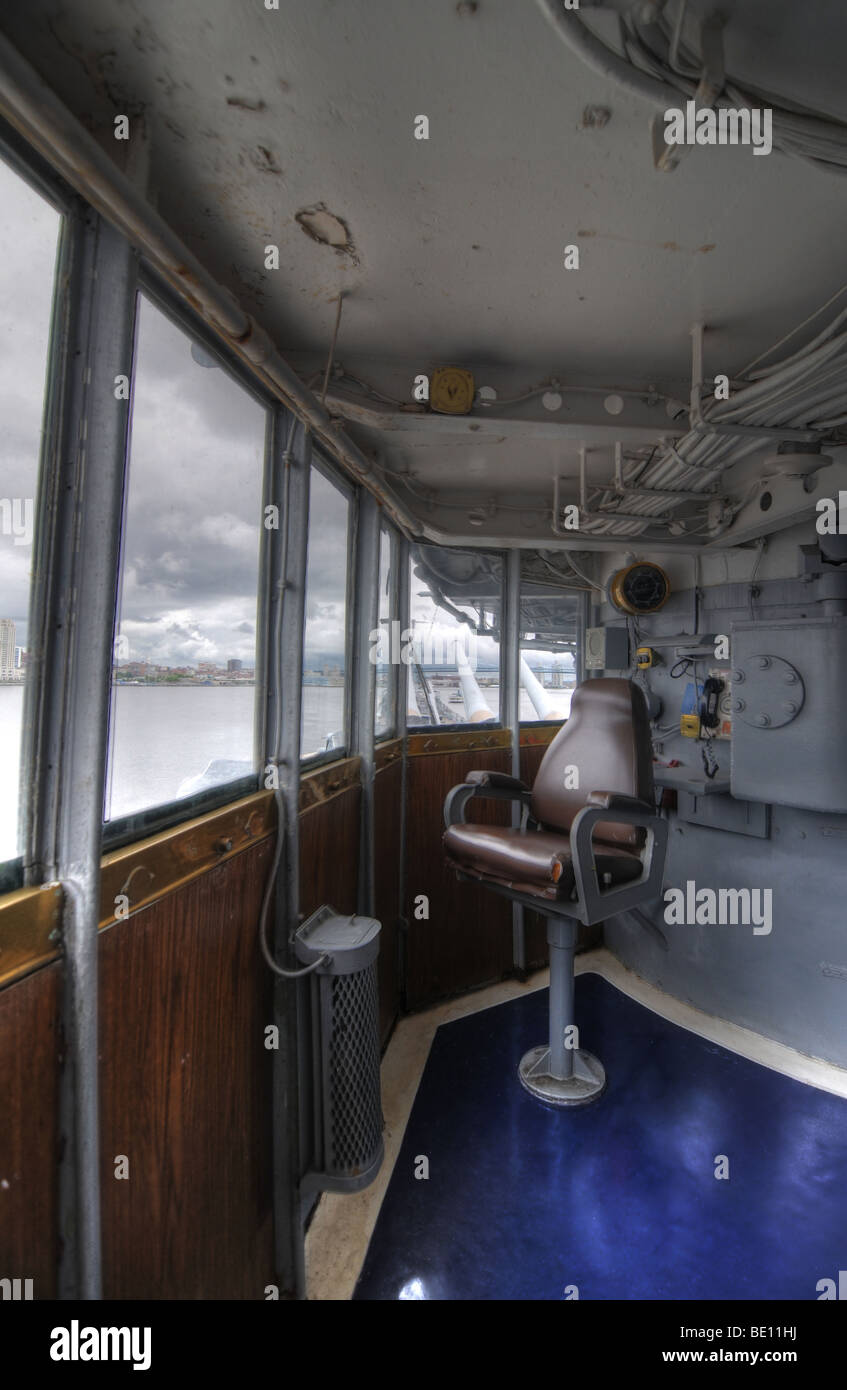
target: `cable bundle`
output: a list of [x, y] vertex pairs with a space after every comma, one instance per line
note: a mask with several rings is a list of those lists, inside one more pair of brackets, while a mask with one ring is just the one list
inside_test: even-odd
[[[652, 6], [630, 0], [583, 0], [579, 10], [565, 10], [560, 0], [537, 0], [542, 11], [574, 53], [592, 69], [661, 107], [679, 106], [679, 97], [695, 98], [703, 70], [703, 63], [682, 38], [688, 0], [678, 0], [673, 20], [668, 19], [669, 4], [656, 3]], [[773, 146], [791, 157], [799, 157], [838, 175], [847, 172], [847, 126], [821, 113], [803, 109], [781, 97], [753, 88], [745, 89], [728, 77], [714, 106], [740, 110], [764, 105], [772, 110]], [[582, 11], [589, 9], [610, 9], [618, 13], [620, 53], [596, 35], [583, 23]], [[645, 22], [645, 10], [652, 16]]]
[[[843, 311], [805, 347], [772, 365], [747, 371], [746, 384], [727, 401], [711, 401], [702, 411], [705, 428], [691, 430], [673, 445], [667, 445], [646, 464], [634, 462], [624, 468], [624, 484], [638, 482], [638, 486], [669, 490], [708, 491], [718, 483], [723, 471], [744, 457], [761, 450], [769, 436], [745, 437], [710, 433], [707, 423], [734, 424], [771, 430], [782, 428], [833, 431], [847, 425], [847, 310]], [[611, 511], [609, 521], [585, 520], [582, 529], [601, 534], [627, 535], [640, 534], [650, 522], [613, 521]], [[666, 493], [662, 498], [627, 497], [626, 511], [644, 513], [645, 518], [668, 511], [669, 502]], [[719, 524], [709, 528], [714, 535], [726, 529], [748, 499], [731, 506]]]

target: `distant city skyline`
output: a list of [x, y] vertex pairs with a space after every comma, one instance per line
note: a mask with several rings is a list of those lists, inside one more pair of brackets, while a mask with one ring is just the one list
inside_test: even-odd
[[[114, 674], [128, 675], [157, 672], [174, 674], [193, 673], [245, 678], [254, 676], [254, 666], [245, 662], [242, 658], [222, 657], [217, 660], [182, 661], [178, 663], [158, 661], [145, 657], [128, 655], [114, 661]], [[26, 665], [26, 649], [16, 644], [16, 625], [13, 619], [0, 619], [0, 679], [9, 679], [22, 672]], [[344, 651], [304, 651], [303, 669], [305, 673], [327, 676], [345, 674], [346, 665]], [[567, 671], [573, 668], [572, 653], [522, 648], [521, 655], [533, 670]], [[499, 657], [490, 655], [478, 661], [477, 669], [490, 672], [499, 670]], [[428, 672], [451, 669], [450, 661], [432, 662], [422, 661], [422, 668]]]
[[12, 619], [4, 618], [0, 620], [0, 680], [9, 680], [14, 678], [16, 671], [16, 625]]

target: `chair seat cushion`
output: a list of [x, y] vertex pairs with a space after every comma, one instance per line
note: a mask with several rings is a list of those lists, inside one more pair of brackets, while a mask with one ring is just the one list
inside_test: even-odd
[[[459, 871], [481, 879], [490, 879], [515, 889], [547, 898], [569, 898], [574, 887], [574, 876], [568, 836], [556, 831], [527, 831], [494, 825], [454, 824], [445, 831], [443, 839], [448, 863]], [[612, 884], [639, 878], [642, 868], [639, 857], [623, 848], [595, 845], [595, 860], [599, 876], [610, 875]]]

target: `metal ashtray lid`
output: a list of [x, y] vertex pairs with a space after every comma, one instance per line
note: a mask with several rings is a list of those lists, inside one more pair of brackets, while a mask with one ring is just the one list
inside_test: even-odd
[[295, 934], [295, 948], [298, 959], [305, 964], [310, 964], [322, 954], [331, 956], [318, 973], [347, 974], [364, 968], [376, 958], [379, 948], [380, 922], [374, 918], [352, 914], [341, 914], [329, 905], [324, 905], [304, 922]]

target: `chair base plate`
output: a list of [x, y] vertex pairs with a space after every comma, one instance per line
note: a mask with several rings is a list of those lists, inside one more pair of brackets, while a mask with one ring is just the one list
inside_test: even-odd
[[603, 1065], [593, 1054], [581, 1049], [573, 1050], [573, 1075], [560, 1080], [549, 1073], [549, 1047], [542, 1045], [532, 1049], [524, 1055], [519, 1066], [519, 1079], [524, 1088], [533, 1095], [549, 1104], [563, 1107], [587, 1104], [601, 1095], [606, 1085], [606, 1075]]

